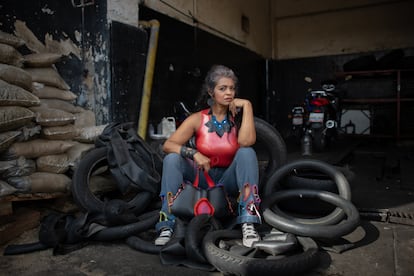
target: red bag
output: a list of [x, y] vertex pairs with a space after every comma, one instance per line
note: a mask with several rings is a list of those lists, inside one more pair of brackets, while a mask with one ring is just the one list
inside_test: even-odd
[[224, 189], [223, 185], [216, 185], [208, 173], [203, 171], [208, 184], [208, 189], [199, 188], [199, 176], [200, 172], [198, 172], [194, 181], [193, 184], [187, 183], [188, 184], [183, 183], [182, 186], [174, 196], [170, 193], [168, 200], [170, 207], [171, 213], [178, 217], [185, 218], [190, 218], [202, 214], [208, 214], [217, 217], [222, 217], [232, 215], [233, 212], [230, 201]]

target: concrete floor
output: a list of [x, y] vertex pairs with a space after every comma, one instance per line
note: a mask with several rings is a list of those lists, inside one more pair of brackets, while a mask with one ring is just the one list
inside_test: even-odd
[[[349, 168], [355, 176], [350, 183], [352, 191], [352, 201], [361, 212], [361, 224], [356, 230], [343, 238], [354, 244], [352, 248], [342, 253], [335, 253], [321, 248], [321, 261], [319, 266], [306, 275], [327, 275], [402, 276], [414, 276], [414, 266], [412, 262], [414, 255], [414, 178], [411, 178], [414, 167], [414, 148], [412, 143], [381, 142], [372, 140], [352, 141], [340, 140], [324, 153], [314, 153], [310, 158], [324, 161]], [[94, 243], [65, 255], [53, 256], [52, 249], [14, 256], [1, 256], [0, 261], [0, 275], [184, 275], [222, 275], [217, 272], [209, 272], [178, 266], [162, 266], [158, 256], [146, 254], [133, 250], [123, 243], [112, 243]], [[26, 232], [8, 244], [21, 244], [37, 241], [38, 228]], [[289, 162], [303, 157], [298, 147], [288, 143]], [[384, 215], [378, 217], [378, 211]]]

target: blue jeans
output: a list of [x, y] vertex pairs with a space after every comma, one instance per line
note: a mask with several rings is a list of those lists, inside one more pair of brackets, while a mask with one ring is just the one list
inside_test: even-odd
[[[261, 219], [258, 212], [258, 207], [260, 200], [258, 193], [258, 186], [259, 174], [257, 157], [255, 151], [250, 147], [243, 147], [238, 149], [234, 158], [229, 167], [225, 168], [210, 168], [209, 174], [215, 183], [223, 185], [228, 195], [239, 198], [239, 204], [237, 222], [242, 223], [248, 222], [255, 223], [261, 223]], [[170, 212], [166, 198], [168, 193], [176, 194], [181, 184], [188, 181], [193, 183], [197, 169], [195, 162], [180, 155], [175, 153], [170, 153], [165, 156], [163, 162], [163, 170], [160, 196], [162, 201], [162, 205], [160, 213], [160, 220], [155, 227], [157, 231], [164, 227], [174, 228], [175, 216]], [[207, 183], [203, 174], [200, 174], [199, 187], [204, 188], [208, 187]]]

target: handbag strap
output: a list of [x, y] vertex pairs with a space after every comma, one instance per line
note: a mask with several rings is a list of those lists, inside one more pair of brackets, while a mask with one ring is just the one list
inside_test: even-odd
[[199, 186], [199, 179], [200, 171], [203, 171], [209, 188], [211, 188], [215, 187], [215, 184], [211, 177], [208, 173], [208, 172], [201, 169], [198, 169], [197, 172], [195, 179], [193, 183], [194, 188]]

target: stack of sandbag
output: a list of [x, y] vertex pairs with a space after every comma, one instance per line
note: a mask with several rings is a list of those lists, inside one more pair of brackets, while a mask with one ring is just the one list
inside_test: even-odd
[[61, 60], [62, 55], [54, 53], [34, 53], [23, 55], [19, 52], [19, 47], [23, 46], [25, 42], [11, 34], [0, 32], [0, 196], [16, 193], [34, 193], [69, 192], [71, 182], [70, 171], [75, 169], [83, 154], [94, 147], [94, 140], [102, 131], [105, 126], [96, 126], [94, 113], [81, 107], [75, 105], [76, 94], [71, 91], [69, 86], [61, 76], [54, 65]]

